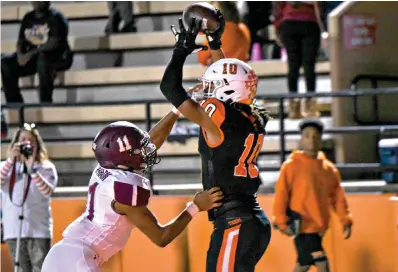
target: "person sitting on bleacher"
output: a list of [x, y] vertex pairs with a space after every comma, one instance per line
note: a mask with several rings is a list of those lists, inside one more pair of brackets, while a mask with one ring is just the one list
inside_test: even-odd
[[41, 102], [52, 102], [52, 97], [56, 72], [59, 71], [67, 70], [71, 67], [73, 59], [73, 55], [68, 44], [67, 38], [68, 32], [68, 23], [65, 17], [58, 11], [50, 7], [50, 2], [46, 1], [37, 1], [32, 2], [33, 10], [29, 12], [23, 17], [20, 28], [17, 45], [17, 52], [12, 54], [3, 54], [1, 60], [1, 69], [2, 79], [5, 96], [7, 103], [23, 103], [23, 98], [17, 81], [21, 77], [31, 75], [38, 73], [39, 81], [39, 97]]

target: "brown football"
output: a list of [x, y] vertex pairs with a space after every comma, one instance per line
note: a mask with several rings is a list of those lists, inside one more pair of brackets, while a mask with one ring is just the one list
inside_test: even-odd
[[201, 31], [208, 30], [211, 32], [217, 30], [220, 24], [219, 20], [217, 17], [217, 12], [216, 8], [212, 5], [206, 2], [198, 2], [200, 3], [195, 3], [188, 6], [184, 9], [183, 16], [183, 23], [186, 30], [188, 30], [190, 22], [191, 22], [191, 18], [195, 17], [197, 19], [203, 19], [201, 29]]

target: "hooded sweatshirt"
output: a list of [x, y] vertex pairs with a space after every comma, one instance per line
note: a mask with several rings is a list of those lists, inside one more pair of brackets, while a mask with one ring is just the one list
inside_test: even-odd
[[306, 155], [301, 151], [294, 151], [290, 156], [283, 164], [280, 171], [280, 175], [275, 187], [275, 196], [273, 210], [274, 221], [282, 231], [287, 228], [288, 217], [286, 213], [288, 209], [299, 213], [302, 219], [301, 229], [300, 233], [323, 233], [327, 230], [330, 220], [330, 206], [335, 210], [343, 225], [351, 225], [352, 221], [343, 189], [340, 185], [341, 178], [338, 169], [325, 156], [323, 152], [319, 152], [316, 160]]
[[[241, 23], [226, 22], [224, 32], [221, 39], [222, 45], [222, 49], [224, 53], [226, 58], [235, 58], [245, 62], [249, 60], [249, 54], [251, 43], [250, 31], [248, 27], [244, 23], [240, 22]], [[211, 65], [213, 62], [210, 49], [206, 50], [202, 50], [197, 53], [198, 60], [202, 65], [207, 66]], [[202, 44], [208, 46], [208, 42], [207, 40]]]

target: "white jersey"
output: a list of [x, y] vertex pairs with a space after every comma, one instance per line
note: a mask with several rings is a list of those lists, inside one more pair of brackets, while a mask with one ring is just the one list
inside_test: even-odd
[[[31, 177], [31, 180], [26, 200], [24, 204], [24, 218], [21, 233], [21, 238], [52, 238], [53, 222], [51, 214], [51, 201], [50, 194], [47, 190], [50, 186], [43, 186], [43, 181], [36, 183]], [[4, 161], [0, 163], [1, 175], [6, 174], [1, 177], [3, 183], [1, 185], [1, 197], [3, 216], [3, 230], [4, 240], [13, 239], [18, 238], [20, 222], [19, 217], [21, 209], [19, 205], [23, 203], [23, 198], [25, 190], [25, 185], [28, 184], [23, 175], [23, 166], [19, 161], [15, 162], [15, 182], [13, 188], [10, 185], [12, 174], [12, 170], [14, 163], [10, 164]], [[52, 162], [46, 160], [41, 163], [35, 163], [33, 167], [45, 182], [55, 188], [57, 184], [58, 177], [56, 169]], [[8, 173], [6, 168], [9, 168]]]
[[128, 221], [127, 217], [117, 214], [113, 209], [113, 202], [116, 201], [125, 205], [138, 206], [147, 205], [152, 194], [149, 181], [143, 175], [121, 170], [115, 170], [107, 169], [97, 166], [94, 170], [90, 180], [88, 193], [86, 210], [82, 215], [67, 227], [62, 236], [67, 240], [79, 240], [95, 251], [99, 258], [99, 263], [103, 263], [123, 248], [127, 242], [134, 225]]

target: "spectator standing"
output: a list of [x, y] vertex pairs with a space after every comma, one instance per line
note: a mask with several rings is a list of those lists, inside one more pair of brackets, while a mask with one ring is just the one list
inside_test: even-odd
[[67, 39], [68, 33], [68, 23], [64, 16], [58, 11], [50, 7], [50, 2], [46, 1], [32, 1], [33, 11], [28, 12], [23, 18], [20, 27], [17, 45], [17, 52], [12, 54], [3, 54], [1, 60], [1, 70], [3, 86], [7, 103], [23, 103], [23, 98], [17, 81], [21, 77], [31, 75], [38, 73], [39, 79], [39, 97], [41, 102], [52, 102], [52, 98], [54, 86], [54, 81], [57, 71], [67, 70], [71, 67], [73, 60], [73, 55], [69, 47]]
[[8, 159], [0, 163], [0, 169], [2, 200], [3, 217], [2, 218], [4, 238], [10, 250], [11, 254], [15, 261], [17, 241], [19, 235], [21, 206], [23, 206], [23, 214], [19, 256], [20, 272], [40, 272], [42, 264], [51, 246], [52, 232], [52, 220], [50, 204], [50, 197], [56, 186], [58, 178], [56, 169], [52, 162], [49, 161], [46, 149], [43, 141], [38, 131], [33, 124], [26, 124], [16, 132], [11, 142], [9, 149], [9, 155]]
[[[240, 22], [240, 18], [238, 10], [235, 2], [231, 1], [221, 1], [219, 2], [212, 2], [212, 6], [213, 5], [220, 10], [225, 19], [225, 28], [221, 38], [222, 49], [226, 58], [236, 58], [243, 61], [249, 61], [249, 54], [251, 43], [250, 36], [250, 32], [247, 26], [242, 22]], [[211, 65], [213, 61], [211, 54], [211, 50], [202, 50], [197, 53], [199, 63], [206, 66]], [[208, 40], [203, 45], [209, 46]]]
[[[133, 14], [133, 1], [108, 1], [108, 5], [109, 13], [108, 22], [105, 29], [105, 33], [108, 35], [121, 32], [122, 33], [137, 32], [137, 30]], [[121, 22], [123, 25], [120, 27]]]
[[294, 241], [298, 256], [298, 260], [293, 272], [304, 272], [309, 270], [311, 265], [315, 265], [319, 272], [329, 272], [329, 265], [327, 257], [322, 246], [322, 238], [329, 226], [330, 218], [330, 205], [337, 214], [343, 226], [345, 239], [350, 238], [352, 221], [344, 191], [340, 184], [341, 180], [338, 169], [325, 156], [321, 149], [323, 125], [319, 120], [305, 120], [300, 123], [301, 138], [300, 143], [300, 150], [294, 151], [289, 158], [283, 164], [280, 171], [280, 175], [275, 187], [275, 196], [273, 209], [274, 225], [284, 234], [294, 237]]
[[[316, 92], [316, 77], [315, 66], [321, 42], [321, 35], [327, 35], [321, 19], [321, 14], [319, 2], [311, 1], [275, 1], [273, 7], [274, 25], [276, 30], [277, 40], [280, 46], [285, 48], [287, 52], [288, 64], [288, 89], [290, 93], [298, 93], [298, 83], [300, 67], [303, 66], [307, 92]], [[289, 118], [296, 119], [302, 117], [316, 117], [320, 116], [320, 112], [318, 111], [315, 99], [305, 99], [302, 107], [300, 99], [290, 100], [289, 111]]]
[[[272, 10], [272, 1], [238, 1], [238, 5], [246, 7], [246, 9], [241, 11], [241, 17], [243, 17], [243, 21], [248, 27], [250, 32], [251, 40], [251, 44], [249, 52], [252, 52], [252, 48], [254, 44], [258, 43], [262, 49], [267, 45], [271, 45], [270, 34], [268, 30], [268, 26], [272, 23], [270, 19]], [[267, 51], [266, 49], [261, 51]]]

